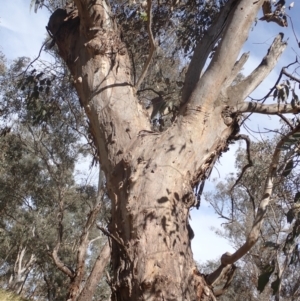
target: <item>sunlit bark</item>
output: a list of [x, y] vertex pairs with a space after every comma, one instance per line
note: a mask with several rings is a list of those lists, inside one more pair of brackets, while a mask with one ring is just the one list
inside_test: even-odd
[[[189, 69], [184, 90], [185, 104], [175, 123], [163, 133], [151, 133], [149, 118], [140, 105], [131, 78], [131, 66], [125, 45], [120, 38], [120, 34], [106, 2], [101, 0], [75, 0], [78, 9], [68, 14], [63, 10], [56, 11], [51, 17], [48, 26], [54, 37], [62, 57], [68, 66], [74, 78], [74, 83], [82, 104], [91, 123], [94, 137], [99, 151], [100, 163], [106, 175], [108, 190], [112, 203], [112, 218], [109, 228], [109, 234], [112, 241], [112, 300], [215, 300], [212, 291], [195, 267], [190, 244], [189, 210], [195, 203], [193, 188], [195, 184], [209, 176], [211, 168], [222, 152], [228, 150], [228, 143], [238, 131], [238, 116], [240, 108], [236, 109], [233, 105], [243, 102], [246, 95], [242, 94], [233, 100], [229, 91], [238, 69], [242, 67], [245, 57], [235, 66], [239, 53], [248, 35], [251, 26], [263, 1], [236, 0], [228, 2], [224, 9], [227, 13], [221, 13], [214, 26], [219, 30], [217, 37], [223, 37], [210, 64], [200, 79], [200, 73], [211, 49], [209, 42], [204, 43], [205, 49], [201, 51], [201, 40], [191, 61], [195, 64]], [[255, 81], [255, 86], [264, 79], [266, 73]], [[249, 92], [254, 86], [252, 80], [250, 87], [244, 82]], [[272, 59], [275, 64], [282, 50]], [[193, 74], [197, 74], [197, 80], [192, 79]], [[228, 82], [231, 74], [232, 81]]]

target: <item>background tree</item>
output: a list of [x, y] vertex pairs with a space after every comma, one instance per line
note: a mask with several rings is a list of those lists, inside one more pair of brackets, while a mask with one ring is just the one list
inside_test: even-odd
[[0, 290], [0, 294], [1, 300], [6, 301], [28, 301], [19, 297], [21, 296], [13, 295], [13, 293], [5, 291], [1, 289]]
[[[299, 259], [299, 252], [298, 248], [299, 242], [299, 205], [299, 185], [298, 168], [299, 156], [297, 134], [294, 139], [286, 140], [286, 154], [282, 158], [281, 167], [278, 171], [269, 209], [266, 214], [265, 225], [257, 243], [242, 260], [239, 265], [238, 277], [233, 280], [233, 285], [227, 293], [221, 300], [238, 300], [242, 291], [246, 300], [270, 300], [270, 295], [274, 295], [276, 300], [297, 300], [299, 296], [299, 275], [298, 271]], [[254, 220], [256, 209], [259, 205], [259, 198], [262, 192], [262, 181], [265, 177], [270, 163], [269, 159], [275, 146], [281, 136], [276, 136], [271, 139], [265, 139], [261, 142], [251, 144], [251, 158], [240, 148], [237, 153], [236, 165], [238, 175], [243, 175], [237, 183], [233, 174], [227, 177], [226, 182], [218, 182], [216, 192], [207, 194], [206, 197], [219, 216], [225, 219], [225, 232], [217, 232], [228, 239], [234, 248], [238, 249], [243, 243]], [[243, 169], [248, 163], [249, 157], [253, 166], [247, 170]], [[243, 283], [241, 279], [242, 274], [247, 280]], [[287, 132], [286, 128], [280, 132]]]
[[[10, 67], [5, 67], [5, 61], [1, 78], [1, 107], [2, 119], [0, 168], [1, 174], [0, 178], [1, 250], [0, 260], [1, 278], [1, 286], [33, 300], [65, 300], [67, 295], [69, 300], [74, 300], [73, 291], [77, 291], [76, 300], [84, 300], [86, 292], [107, 300], [109, 292], [101, 277], [109, 258], [109, 246], [104, 237], [96, 227], [96, 223], [107, 224], [109, 202], [105, 190], [105, 180], [102, 172], [99, 177], [99, 192], [89, 176], [82, 179], [80, 183], [75, 181], [75, 165], [80, 158], [94, 152], [85, 139], [87, 126], [79, 105], [70, 106], [70, 103], [75, 103], [75, 95], [69, 84], [68, 73], [64, 71], [64, 66], [56, 64], [54, 69], [49, 63], [41, 70], [31, 69], [28, 74], [21, 73], [29, 62], [27, 58], [19, 58]], [[55, 80], [61, 82], [60, 89], [56, 89]], [[50, 70], [51, 76], [46, 78], [45, 73]], [[84, 294], [78, 299], [78, 293]], [[96, 247], [98, 252], [91, 252]], [[95, 279], [96, 283], [90, 280]]]

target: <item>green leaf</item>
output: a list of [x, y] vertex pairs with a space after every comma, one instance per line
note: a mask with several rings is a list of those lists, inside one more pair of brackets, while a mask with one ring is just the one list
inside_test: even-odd
[[295, 194], [294, 201], [296, 204], [299, 200], [300, 202], [300, 192], [299, 191]]
[[274, 296], [277, 292], [279, 288], [280, 282], [280, 280], [278, 276], [277, 276], [276, 280], [271, 283], [271, 287], [273, 291], [272, 293]]
[[288, 98], [289, 94], [289, 87], [286, 85], [284, 86], [286, 98]]
[[278, 148], [282, 150], [287, 150], [291, 147], [288, 145], [284, 145], [286, 144], [282, 145], [281, 147]]
[[266, 241], [264, 244], [265, 248], [266, 247], [277, 249], [279, 248], [279, 245], [271, 241]]
[[273, 94], [273, 100], [275, 100], [277, 98], [278, 94], [278, 90], [276, 88]]
[[298, 248], [298, 244], [296, 244], [294, 248], [292, 253], [291, 258], [289, 265], [295, 264], [295, 265], [300, 262], [300, 254]]
[[288, 136], [285, 141], [285, 144], [287, 142], [293, 144], [297, 142], [297, 141], [294, 137], [290, 136]]
[[140, 15], [141, 19], [146, 22], [148, 19], [147, 13], [145, 12], [141, 12]]
[[39, 96], [39, 92], [38, 91], [34, 91], [33, 93], [32, 91], [31, 98], [37, 99]]
[[292, 138], [299, 139], [300, 137], [300, 132], [295, 132], [292, 136], [294, 137]]
[[293, 209], [290, 209], [287, 213], [287, 221], [288, 223], [292, 223], [293, 220], [295, 216]]
[[285, 177], [287, 177], [291, 172], [294, 166], [294, 164], [293, 160], [289, 160], [285, 167], [284, 171], [282, 172], [282, 176]]
[[286, 94], [284, 88], [281, 88], [278, 92], [278, 102], [282, 101], [283, 102], [284, 102], [286, 98]]

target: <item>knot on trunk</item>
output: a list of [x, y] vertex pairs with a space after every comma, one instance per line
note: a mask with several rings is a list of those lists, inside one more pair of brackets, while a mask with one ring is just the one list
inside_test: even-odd
[[227, 126], [231, 126], [233, 124], [236, 113], [235, 115], [234, 110], [233, 108], [229, 106], [225, 106], [223, 110], [222, 111], [221, 115], [224, 121], [224, 122]]

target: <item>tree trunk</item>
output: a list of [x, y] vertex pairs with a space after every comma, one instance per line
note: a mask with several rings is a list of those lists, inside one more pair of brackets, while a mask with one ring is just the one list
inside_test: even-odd
[[[221, 153], [228, 149], [228, 141], [238, 130], [238, 114], [232, 113], [231, 106], [242, 100], [236, 92], [231, 99], [227, 90], [234, 79], [234, 65], [240, 50], [248, 35], [249, 29], [263, 1], [231, 0], [226, 4], [227, 14], [220, 21], [220, 34], [223, 38], [210, 66], [199, 81], [191, 83], [193, 90], [185, 95], [190, 95], [189, 100], [174, 124], [163, 133], [155, 133], [151, 132], [149, 119], [138, 102], [135, 89], [131, 82], [131, 65], [125, 46], [121, 41], [118, 29], [110, 14], [110, 10], [105, 1], [75, 0], [77, 9], [69, 13], [59, 8], [51, 17], [47, 27], [53, 35], [62, 57], [66, 62], [74, 78], [74, 83], [82, 104], [91, 123], [94, 138], [99, 151], [100, 163], [106, 175], [108, 190], [112, 203], [112, 218], [109, 228], [112, 240], [112, 269], [113, 273], [112, 300], [214, 300], [213, 294], [202, 275], [198, 272], [193, 259], [190, 242], [193, 236], [188, 220], [189, 210], [195, 203], [193, 188], [195, 184], [207, 178], [214, 163]], [[191, 66], [187, 76], [196, 66]], [[228, 86], [221, 86], [226, 82]]]
[[[110, 179], [110, 189], [113, 203], [112, 220], [109, 231], [116, 237], [113, 246], [112, 266], [114, 274], [113, 300], [212, 300], [212, 295], [205, 282], [196, 269], [191, 250], [190, 241], [192, 237], [188, 219], [189, 208], [196, 203], [191, 186], [192, 179], [190, 171], [193, 167], [195, 155], [190, 147], [192, 144], [189, 140], [188, 133], [181, 134], [178, 127], [179, 134], [173, 136], [174, 132], [166, 132], [163, 136], [149, 135], [140, 138], [139, 149], [118, 166], [115, 176]], [[159, 152], [157, 157], [152, 155]], [[179, 160], [179, 156], [185, 159]], [[198, 171], [202, 175], [204, 171]]]
[[92, 299], [97, 288], [97, 286], [103, 275], [104, 270], [106, 267], [110, 257], [110, 249], [109, 242], [107, 242], [102, 249], [94, 264], [93, 268], [77, 300], [78, 301], [83, 301], [92, 300]]
[[26, 247], [20, 246], [19, 250], [18, 251], [17, 259], [14, 266], [14, 270], [9, 280], [8, 285], [9, 290], [13, 291], [14, 292], [19, 295], [22, 293], [23, 287], [35, 261], [35, 257], [32, 253], [27, 261], [24, 259], [27, 249]]

